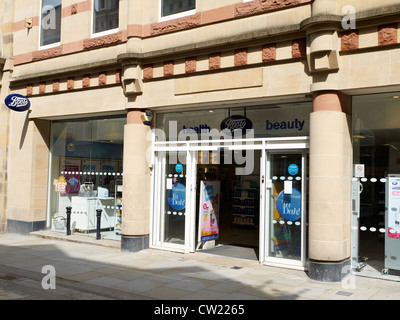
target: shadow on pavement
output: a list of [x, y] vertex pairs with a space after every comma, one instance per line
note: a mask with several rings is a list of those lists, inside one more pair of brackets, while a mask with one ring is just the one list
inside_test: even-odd
[[[237, 301], [266, 300], [277, 299], [282, 300], [313, 299], [325, 292], [329, 288], [319, 284], [311, 286], [307, 277], [301, 272], [284, 272], [280, 269], [262, 266], [252, 261], [226, 259], [206, 254], [186, 255], [149, 249], [136, 253], [124, 253], [117, 249], [85, 244], [5, 234], [0, 234], [0, 300], [8, 299], [13, 300], [163, 300], [223, 301]], [[51, 284], [51, 274], [41, 271], [44, 266], [54, 267], [56, 289], [43, 289], [42, 284]]]

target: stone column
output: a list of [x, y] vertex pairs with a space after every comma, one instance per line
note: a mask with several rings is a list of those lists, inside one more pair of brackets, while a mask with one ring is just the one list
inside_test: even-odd
[[147, 141], [150, 127], [143, 124], [141, 117], [141, 110], [135, 109], [129, 109], [127, 113], [127, 123], [124, 130], [124, 149], [123, 172], [123, 191], [122, 228], [121, 251], [136, 252], [149, 247], [150, 219], [150, 198], [151, 184], [149, 164], [146, 157], [146, 153], [151, 145], [151, 141]]
[[8, 151], [10, 159], [7, 166], [7, 222], [6, 231], [10, 233], [24, 234], [25, 235], [31, 232], [46, 229], [46, 211], [48, 191], [48, 182], [49, 164], [48, 157], [49, 153], [50, 129], [50, 122], [46, 120], [29, 120], [28, 112], [12, 112], [10, 115], [10, 137]]
[[312, 4], [312, 16], [322, 15], [327, 14], [337, 14], [338, 7], [337, 2], [338, 1], [326, 0], [315, 0]]
[[[12, 76], [13, 66], [12, 60], [10, 59], [13, 55], [13, 21], [14, 1], [10, 0], [0, 1], [0, 27], [0, 75], [0, 100], [3, 105], [5, 97], [10, 93], [9, 84], [9, 80]], [[10, 129], [10, 111], [8, 108], [1, 106], [0, 111], [0, 233], [5, 232], [6, 230], [7, 197], [8, 177], [8, 162], [9, 147], [8, 145]]]
[[310, 163], [309, 186], [309, 276], [315, 280], [329, 282], [341, 281], [345, 273], [343, 268], [350, 265], [351, 247], [350, 243], [351, 229], [351, 188], [352, 166], [351, 117], [351, 97], [337, 91], [321, 91], [314, 93], [313, 111], [310, 121]]
[[[7, 108], [2, 106], [0, 109], [0, 233], [5, 232], [6, 228], [6, 218], [7, 196], [7, 171], [8, 149], [10, 117], [10, 110]], [[4, 86], [0, 86], [0, 101], [4, 101], [5, 97], [8, 95], [9, 91], [7, 87], [4, 84], [8, 82], [9, 73], [4, 73], [3, 75], [4, 60], [0, 59], [0, 81], [2, 81], [3, 85]], [[0, 54], [2, 54], [1, 49]]]

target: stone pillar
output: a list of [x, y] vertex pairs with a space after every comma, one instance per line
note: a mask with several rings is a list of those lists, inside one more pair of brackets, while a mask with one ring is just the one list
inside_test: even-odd
[[327, 14], [337, 14], [338, 7], [337, 2], [338, 1], [326, 0], [315, 0], [312, 4], [312, 16], [322, 15]]
[[123, 172], [123, 193], [122, 228], [121, 251], [136, 252], [149, 247], [150, 219], [150, 198], [151, 184], [149, 164], [146, 157], [146, 153], [152, 142], [148, 140], [149, 126], [143, 124], [141, 117], [141, 110], [135, 109], [129, 109], [127, 115], [127, 123], [124, 130], [124, 149]]
[[0, 108], [0, 233], [5, 232], [6, 230], [7, 199], [8, 177], [8, 160], [9, 148], [8, 143], [10, 135], [10, 110], [3, 106], [5, 97], [10, 93], [9, 84], [9, 80], [12, 76], [13, 66], [12, 60], [10, 59], [13, 55], [13, 36], [14, 0], [2, 0], [0, 3], [0, 57], [0, 100], [2, 105]]
[[[10, 112], [8, 108], [2, 106], [0, 109], [0, 233], [5, 232], [6, 228], [6, 218], [7, 196], [7, 175], [8, 145], [9, 138]], [[4, 84], [3, 87], [0, 87], [0, 101], [4, 101], [9, 92], [8, 88]], [[3, 73], [3, 65], [0, 59], [0, 79], [4, 83], [8, 83], [8, 73]]]
[[313, 111], [310, 121], [310, 163], [309, 186], [309, 277], [315, 280], [329, 282], [341, 281], [345, 274], [343, 268], [350, 265], [351, 244], [351, 188], [352, 166], [351, 117], [351, 97], [337, 91], [322, 91], [314, 93]]
[[46, 120], [29, 120], [27, 112], [12, 112], [10, 115], [10, 122], [12, 125], [10, 129], [9, 156], [11, 160], [7, 166], [7, 221], [6, 230], [8, 233], [27, 234], [31, 232], [46, 229], [46, 211], [48, 191], [48, 180], [49, 164], [48, 157], [49, 153], [50, 129], [50, 122]]

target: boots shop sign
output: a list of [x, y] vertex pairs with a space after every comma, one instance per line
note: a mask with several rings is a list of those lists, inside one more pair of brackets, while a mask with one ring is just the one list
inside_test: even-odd
[[5, 99], [5, 105], [10, 109], [14, 111], [21, 112], [29, 110], [29, 109], [31, 105], [30, 100], [26, 97], [22, 95], [18, 94], [10, 94], [12, 95], [8, 95]]
[[220, 126], [222, 131], [227, 130], [233, 135], [231, 136], [235, 135], [235, 131], [239, 129], [239, 134], [244, 135], [246, 134], [246, 130], [250, 130], [254, 127], [253, 126], [252, 122], [247, 118], [243, 116], [239, 115], [233, 115], [223, 120]]

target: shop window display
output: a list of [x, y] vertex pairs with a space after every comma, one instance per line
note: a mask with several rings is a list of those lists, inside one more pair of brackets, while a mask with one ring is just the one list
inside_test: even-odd
[[[396, 219], [391, 219], [392, 213], [397, 215], [400, 209], [398, 206], [394, 212], [394, 205], [388, 205], [394, 201], [395, 192], [388, 192], [390, 179], [400, 177], [400, 93], [384, 93], [386, 94], [366, 95], [353, 97], [353, 153], [354, 171], [353, 182], [359, 183], [359, 218], [357, 222], [358, 238], [355, 246], [358, 251], [358, 256], [352, 259], [358, 259], [357, 269], [361, 272], [370, 274], [374, 276], [386, 272], [387, 259], [399, 261], [400, 255], [400, 241], [396, 237]], [[399, 275], [400, 263], [395, 264], [391, 273]], [[356, 172], [357, 165], [361, 165], [361, 173]]]
[[126, 118], [108, 118], [110, 119], [57, 122], [52, 122], [51, 174], [49, 220], [49, 227], [55, 230], [64, 230], [67, 207], [71, 207], [71, 228], [79, 232], [89, 232], [95, 230], [97, 226], [96, 217], [96, 210], [102, 210], [101, 223], [101, 228], [113, 230], [118, 233], [120, 227], [122, 210], [123, 144], [123, 130]]

